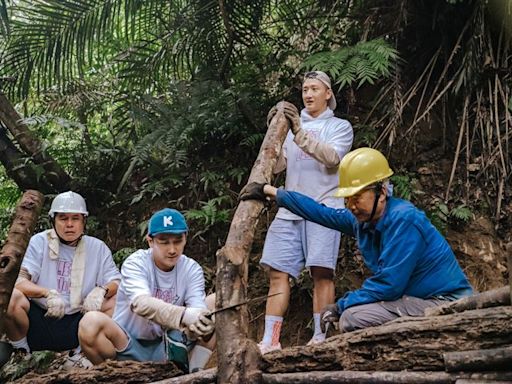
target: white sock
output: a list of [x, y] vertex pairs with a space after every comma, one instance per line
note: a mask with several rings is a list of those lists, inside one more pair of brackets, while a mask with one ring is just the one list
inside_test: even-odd
[[190, 352], [189, 361], [189, 372], [192, 373], [204, 369], [209, 360], [211, 355], [212, 355], [212, 351], [209, 349], [200, 345], [196, 345]]
[[265, 315], [265, 329], [263, 338], [262, 343], [266, 345], [277, 345], [279, 342], [281, 329], [283, 321], [283, 317], [279, 316]]
[[73, 350], [72, 351], [71, 357], [72, 356], [76, 355], [80, 353], [81, 353], [81, 347], [80, 345]]
[[30, 348], [28, 344], [27, 337], [23, 337], [23, 338], [17, 341], [11, 341], [11, 345], [16, 349], [24, 349], [28, 352], [26, 353], [30, 353]]
[[315, 340], [319, 340], [321, 341], [325, 340], [326, 336], [326, 334], [321, 331], [321, 325], [320, 327], [321, 321], [321, 314], [319, 313], [313, 313], [314, 327], [314, 333], [313, 337]]

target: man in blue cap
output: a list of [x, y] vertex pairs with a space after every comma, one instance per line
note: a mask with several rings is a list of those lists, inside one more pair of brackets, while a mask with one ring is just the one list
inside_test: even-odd
[[146, 361], [159, 361], [172, 360], [184, 370], [195, 371], [203, 369], [210, 357], [215, 344], [214, 339], [208, 338], [214, 333], [214, 320], [209, 315], [206, 300], [214, 306], [214, 299], [205, 299], [205, 282], [202, 268], [196, 261], [183, 254], [187, 238], [188, 228], [184, 215], [174, 209], [167, 208], [156, 212], [150, 219], [146, 238], [150, 249], [139, 250], [128, 257], [123, 264], [121, 270], [122, 277], [114, 314], [112, 319], [100, 312], [90, 312], [85, 315], [79, 325], [79, 339], [84, 353], [93, 364], [99, 364], [107, 359]]

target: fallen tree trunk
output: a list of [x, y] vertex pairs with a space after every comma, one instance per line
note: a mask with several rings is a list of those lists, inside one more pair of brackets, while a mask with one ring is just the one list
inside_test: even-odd
[[487, 373], [466, 373], [426, 372], [412, 372], [408, 371], [392, 372], [384, 372], [380, 371], [374, 372], [348, 371], [322, 372], [316, 371], [315, 372], [301, 373], [263, 374], [263, 384], [313, 384], [317, 383], [328, 384], [346, 383], [349, 384], [355, 383], [362, 384], [393, 384], [397, 383], [412, 384], [431, 384], [429, 383], [444, 384], [458, 383], [460, 379], [475, 380], [481, 383], [491, 380], [512, 380], [512, 373], [503, 373], [499, 372]]
[[263, 372], [274, 373], [322, 370], [400, 371], [405, 369], [417, 371], [445, 370], [443, 353], [468, 350], [496, 348], [512, 345], [512, 307], [496, 307], [437, 317], [401, 318], [384, 325], [343, 334], [329, 338], [324, 343], [314, 346], [295, 347], [269, 353], [263, 356]]
[[[241, 201], [232, 220], [225, 246], [217, 252], [216, 295], [216, 307], [220, 308], [245, 301], [247, 297], [248, 269], [248, 261], [258, 220], [264, 205], [258, 201]], [[259, 368], [259, 351], [254, 341], [248, 339], [248, 328], [249, 320], [246, 306], [222, 312], [216, 315], [216, 324], [219, 382], [224, 383], [256, 383], [260, 381], [261, 375]], [[248, 182], [270, 182], [273, 170], [277, 162], [288, 128], [288, 123], [283, 113], [285, 102], [281, 102], [276, 105], [278, 111], [272, 120], [251, 172]]]
[[512, 347], [506, 347], [502, 348], [481, 350], [475, 350], [455, 352], [449, 352], [444, 354], [444, 360], [446, 369], [448, 372], [461, 371], [478, 371], [493, 370], [508, 369], [512, 370]]
[[207, 370], [206, 370], [186, 375], [168, 379], [163, 380], [151, 383], [152, 384], [208, 384], [216, 382], [217, 374], [217, 368], [212, 368]]
[[13, 221], [7, 236], [6, 242], [0, 252], [0, 335], [4, 334], [4, 321], [14, 285], [18, 275], [22, 260], [41, 210], [44, 198], [42, 194], [37, 191], [30, 190], [24, 193], [20, 201], [16, 207]]
[[[364, 384], [393, 384], [397, 383], [412, 384], [428, 384], [459, 383], [460, 379], [466, 382], [484, 382], [500, 380], [512, 380], [512, 372], [458, 373], [451, 373], [435, 371], [420, 372], [408, 371], [400, 371], [396, 372], [384, 371], [374, 371], [370, 372], [364, 371], [311, 371], [313, 372], [283, 373], [273, 374], [263, 373], [262, 378], [262, 384], [313, 384], [317, 383], [328, 384], [346, 383], [349, 384], [355, 383]], [[216, 382], [217, 374], [217, 369], [213, 368], [204, 371], [154, 382], [150, 384], [210, 384]]]
[[44, 177], [38, 177], [35, 165], [26, 161], [26, 157], [19, 151], [6, 135], [0, 123], [0, 162], [3, 166], [7, 174], [17, 185], [21, 190], [34, 189], [50, 193], [54, 191], [54, 188], [48, 183]]
[[14, 108], [10, 102], [6, 97], [4, 93], [0, 92], [0, 119], [12, 134], [19, 145], [24, 152], [31, 156], [34, 162], [42, 166], [46, 171], [45, 176], [47, 179], [57, 191], [63, 191], [69, 188], [71, 178], [65, 171], [48, 152], [45, 145], [35, 136], [31, 132], [27, 125], [22, 122], [22, 118]]
[[471, 310], [506, 305], [510, 305], [510, 286], [506, 286], [497, 289], [491, 290], [463, 298], [440, 306], [428, 308], [425, 311], [425, 316], [436, 316], [454, 313], [462, 312], [467, 310]]
[[47, 374], [43, 374], [32, 372], [13, 382], [16, 384], [61, 384], [65, 383], [80, 384], [98, 384], [102, 383], [115, 384], [127, 384], [150, 383], [163, 377], [168, 378], [178, 376], [184, 374], [171, 362], [162, 363], [150, 362], [122, 361], [112, 361], [110, 360], [92, 368], [88, 369], [75, 369], [68, 371], [55, 371]]

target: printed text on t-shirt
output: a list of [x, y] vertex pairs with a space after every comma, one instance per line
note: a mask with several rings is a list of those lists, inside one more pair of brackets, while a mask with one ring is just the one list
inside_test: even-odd
[[70, 294], [70, 278], [71, 272], [72, 262], [59, 259], [57, 266], [57, 289], [60, 293], [68, 295]]

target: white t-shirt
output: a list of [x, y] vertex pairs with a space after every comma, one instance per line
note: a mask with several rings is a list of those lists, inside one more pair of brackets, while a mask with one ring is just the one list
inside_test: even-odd
[[[344, 199], [332, 197], [338, 188], [339, 179], [338, 174], [338, 167], [329, 168], [306, 153], [294, 143], [294, 135], [290, 130], [283, 145], [283, 153], [286, 158], [286, 177], [285, 186], [286, 190], [299, 192], [312, 198], [316, 201], [334, 208], [344, 208]], [[333, 111], [328, 108], [316, 118], [312, 117], [304, 108], [301, 112], [301, 125], [303, 130], [321, 142], [329, 144], [335, 149], [341, 159], [351, 149], [353, 138], [353, 130], [351, 125], [348, 121], [335, 117]], [[284, 208], [280, 208], [276, 217], [287, 220], [304, 220]]]
[[151, 295], [173, 305], [200, 308], [206, 308], [205, 299], [205, 282], [202, 268], [196, 261], [182, 254], [176, 265], [170, 272], [161, 271], [154, 263], [151, 249], [137, 251], [128, 257], [124, 262], [121, 269], [122, 278], [117, 297], [113, 318], [122, 327], [132, 336], [138, 339], [154, 340], [162, 336], [162, 327], [158, 324], [134, 313], [131, 309], [131, 304], [135, 298], [141, 295]]
[[[66, 303], [65, 314], [77, 313], [80, 308], [70, 309], [70, 280], [72, 263], [76, 248], [60, 243], [59, 248], [59, 257], [55, 260], [50, 259], [47, 234], [43, 231], [31, 237], [21, 267], [26, 269], [30, 273], [32, 282], [45, 288], [57, 290]], [[81, 302], [94, 287], [104, 285], [114, 280], [120, 280], [121, 276], [113, 260], [111, 252], [104, 242], [96, 238], [84, 235], [81, 241], [85, 241], [86, 262], [81, 295]], [[47, 309], [45, 297], [31, 299], [42, 307]]]

